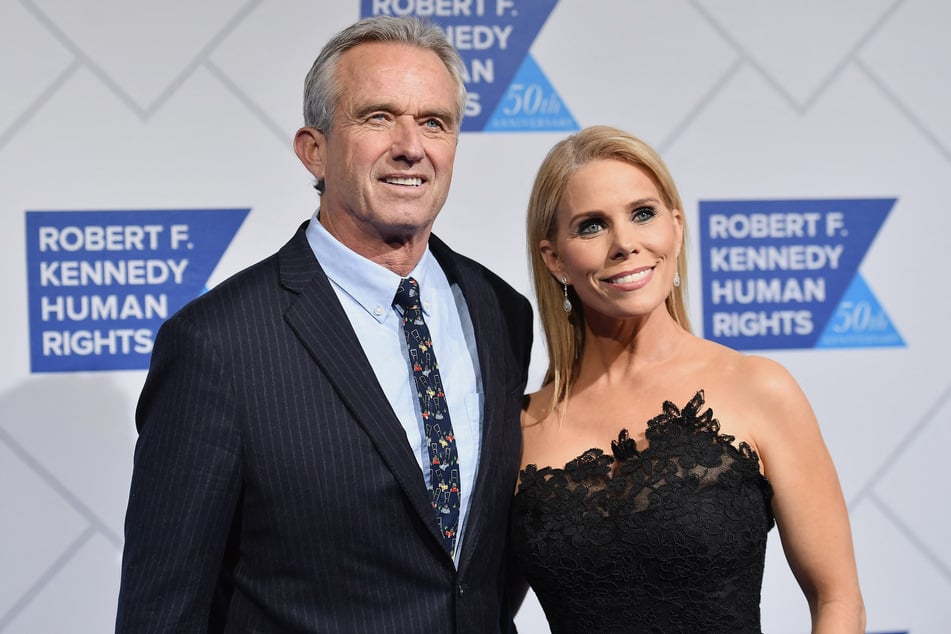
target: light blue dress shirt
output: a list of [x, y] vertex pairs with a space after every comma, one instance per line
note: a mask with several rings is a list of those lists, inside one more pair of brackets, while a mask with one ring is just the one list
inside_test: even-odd
[[[405, 338], [399, 312], [391, 305], [402, 277], [356, 253], [336, 240], [319, 222], [315, 212], [306, 231], [308, 242], [332, 285], [386, 396], [402, 425], [428, 488], [430, 478], [429, 457], [412, 368], [407, 357]], [[424, 316], [431, 335], [445, 391], [457, 447], [461, 482], [459, 527], [455, 549], [457, 557], [462, 544], [480, 456], [482, 419], [482, 389], [474, 333], [468, 309], [459, 287], [451, 285], [429, 248], [410, 275], [419, 283]]]

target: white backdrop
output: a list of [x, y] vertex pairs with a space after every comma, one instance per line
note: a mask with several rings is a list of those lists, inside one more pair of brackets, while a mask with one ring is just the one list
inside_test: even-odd
[[[951, 5], [941, 0], [812, 0], [796, 2], [673, 0], [560, 0], [530, 50], [580, 126], [607, 123], [635, 132], [661, 151], [678, 181], [693, 229], [691, 316], [702, 325], [696, 222], [700, 199], [896, 197], [898, 201], [860, 267], [907, 344], [897, 348], [765, 351], [793, 371], [812, 400], [837, 465], [850, 509], [870, 632], [946, 633], [951, 622], [951, 523], [944, 448], [951, 445], [951, 300], [945, 288], [951, 216], [944, 187], [951, 179]], [[250, 208], [250, 213], [211, 277], [210, 286], [278, 248], [317, 204], [311, 180], [292, 152], [291, 138], [299, 124], [302, 80], [323, 41], [360, 15], [358, 0], [165, 0], [0, 0], [0, 217], [3, 362], [0, 383], [0, 631], [7, 633], [110, 632], [115, 612], [123, 522], [135, 435], [132, 416], [145, 371], [31, 373], [25, 231], [26, 210]], [[457, 249], [486, 263], [530, 296], [522, 220], [531, 180], [545, 152], [563, 133], [465, 133], [460, 140], [453, 191], [435, 231]], [[808, 632], [808, 609], [785, 563], [775, 530], [770, 536], [763, 601], [764, 630], [773, 633]], [[518, 619], [522, 632], [545, 634], [544, 617], [530, 595]], [[535, 388], [545, 364], [540, 338], [531, 377]]]

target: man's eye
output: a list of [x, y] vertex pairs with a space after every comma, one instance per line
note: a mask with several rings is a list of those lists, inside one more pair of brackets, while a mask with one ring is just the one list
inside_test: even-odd
[[366, 115], [365, 120], [366, 123], [378, 125], [386, 124], [388, 122], [392, 120], [392, 118], [390, 114], [384, 111], [377, 112], [373, 112]]

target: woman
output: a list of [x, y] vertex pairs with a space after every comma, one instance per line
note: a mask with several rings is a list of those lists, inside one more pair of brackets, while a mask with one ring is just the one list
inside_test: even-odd
[[546, 613], [553, 632], [760, 632], [759, 604], [767, 533], [775, 521], [790, 565], [809, 603], [814, 632], [864, 632], [864, 615], [846, 509], [837, 476], [810, 405], [794, 379], [782, 366], [766, 358], [745, 355], [691, 334], [685, 310], [685, 220], [679, 195], [666, 166], [652, 148], [623, 131], [598, 125], [558, 142], [543, 162], [533, 187], [528, 210], [528, 238], [538, 302], [551, 361], [542, 389], [527, 398], [523, 416], [523, 461], [513, 510], [512, 537], [521, 569]]

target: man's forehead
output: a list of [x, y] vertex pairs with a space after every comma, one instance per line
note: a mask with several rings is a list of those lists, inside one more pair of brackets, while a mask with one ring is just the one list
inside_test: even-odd
[[340, 92], [340, 105], [358, 110], [376, 105], [385, 110], [400, 111], [413, 111], [418, 114], [453, 113], [457, 110], [457, 84], [440, 58], [432, 51], [407, 44], [391, 42], [367, 42], [354, 47], [345, 53], [338, 69], [338, 83], [344, 88]]

